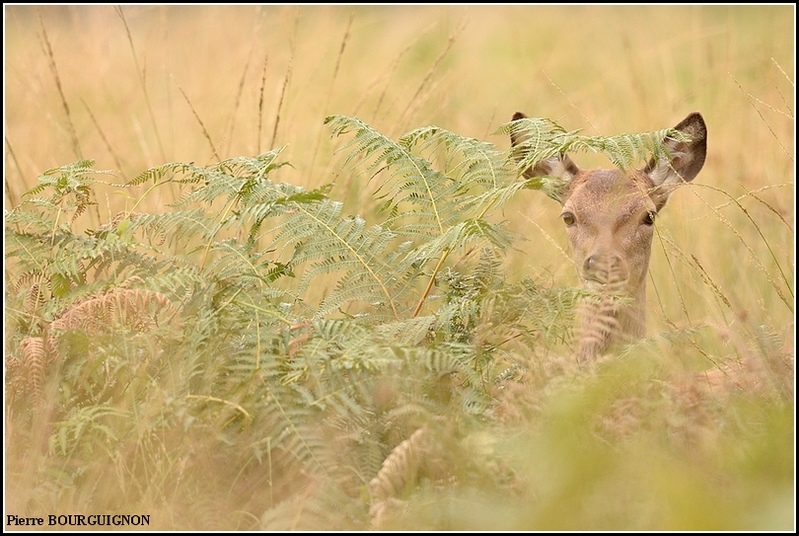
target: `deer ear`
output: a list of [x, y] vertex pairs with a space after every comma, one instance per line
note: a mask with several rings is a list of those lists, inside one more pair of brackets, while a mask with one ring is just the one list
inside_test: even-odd
[[[532, 167], [526, 169], [523, 173], [524, 177], [529, 179], [537, 177], [551, 177], [560, 179], [563, 186], [557, 190], [548, 194], [549, 195], [562, 203], [565, 195], [573, 178], [577, 176], [580, 171], [577, 165], [565, 154], [555, 156], [539, 161]], [[516, 147], [525, 142], [530, 137], [516, 130], [511, 130], [510, 136], [511, 140], [511, 146]], [[512, 116], [512, 121], [526, 118], [527, 116], [521, 112], [517, 112]], [[516, 158], [520, 160], [523, 158], [523, 154], [516, 152]]]
[[664, 206], [670, 195], [680, 184], [693, 180], [702, 168], [706, 157], [707, 128], [701, 114], [695, 112], [689, 115], [674, 128], [678, 131], [687, 135], [691, 140], [683, 142], [668, 137], [663, 141], [668, 154], [658, 158], [653, 158], [643, 170], [655, 188], [650, 194], [658, 210]]

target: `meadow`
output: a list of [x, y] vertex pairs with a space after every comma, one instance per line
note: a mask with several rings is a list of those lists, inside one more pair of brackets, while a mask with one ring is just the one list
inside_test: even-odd
[[[149, 514], [151, 530], [795, 530], [795, 235], [795, 6], [779, 6], [122, 6], [5, 6], [5, 298], [5, 514], [23, 517], [75, 514]], [[690, 112], [701, 111], [708, 126], [708, 159], [696, 180], [676, 191], [658, 220], [648, 279], [648, 338], [585, 368], [576, 366], [571, 338], [578, 282], [555, 201], [521, 184], [509, 158], [506, 125], [517, 110], [593, 136], [649, 132], [674, 126]], [[610, 166], [605, 154], [572, 154], [582, 167]]]

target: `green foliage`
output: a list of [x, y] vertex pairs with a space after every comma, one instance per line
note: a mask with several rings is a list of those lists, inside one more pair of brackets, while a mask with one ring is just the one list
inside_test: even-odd
[[526, 169], [538, 162], [562, 154], [591, 151], [603, 154], [618, 167], [626, 169], [649, 158], [657, 158], [666, 152], [663, 143], [667, 136], [679, 141], [688, 141], [687, 135], [672, 128], [645, 133], [625, 134], [613, 136], [588, 136], [580, 135], [578, 130], [568, 131], [552, 120], [545, 118], [522, 118], [501, 126], [497, 133], [518, 135], [523, 141], [513, 150], [520, 155], [521, 169]]
[[[489, 144], [431, 126], [413, 131], [393, 141], [354, 117], [328, 117], [334, 136], [349, 136], [347, 165], [364, 169], [381, 183], [374, 198], [383, 221], [372, 224], [329, 197], [330, 187], [307, 190], [275, 179], [286, 168], [281, 149], [205, 167], [176, 162], [148, 170], [125, 185], [130, 189], [148, 187], [132, 208], [80, 233], [73, 227], [100, 185], [88, 160], [46, 172], [24, 202], [6, 214], [8, 413], [11, 417], [8, 456], [18, 460], [33, 452], [44, 465], [11, 467], [20, 509], [130, 511], [131, 505], [172, 513], [167, 529], [338, 529], [395, 528], [622, 529], [762, 527], [744, 516], [725, 520], [746, 499], [727, 493], [719, 509], [710, 500], [718, 485], [668, 487], [667, 470], [691, 473], [690, 455], [701, 461], [716, 454], [712, 440], [731, 450], [736, 432], [747, 431], [750, 447], [775, 439], [766, 424], [754, 430], [738, 417], [752, 413], [759, 423], [773, 421], [781, 438], [787, 429], [784, 393], [764, 397], [777, 408], [773, 413], [745, 399], [725, 410], [711, 400], [671, 389], [673, 371], [643, 350], [622, 355], [619, 362], [580, 372], [569, 358], [569, 333], [579, 292], [526, 278], [515, 282], [503, 271], [503, 253], [517, 237], [493, 218], [523, 188], [543, 188], [544, 184], [516, 179], [530, 161], [564, 149], [599, 149], [620, 164], [656, 151], [667, 132], [602, 139], [576, 136], [547, 120], [528, 120], [504, 127], [532, 133], [531, 151], [520, 164]], [[142, 200], [167, 184], [181, 189], [179, 200], [155, 214], [136, 211]], [[684, 496], [676, 508], [708, 507], [684, 527], [673, 525], [661, 504]], [[772, 329], [758, 330], [756, 349], [777, 363], [783, 351]], [[621, 495], [633, 511], [628, 518], [619, 505], [606, 509], [606, 494]], [[660, 466], [647, 467], [634, 444], [646, 443]], [[782, 471], [760, 451], [754, 457], [779, 479]], [[725, 467], [705, 468], [708, 481], [725, 481]], [[660, 491], [646, 493], [644, 479], [664, 480]]]

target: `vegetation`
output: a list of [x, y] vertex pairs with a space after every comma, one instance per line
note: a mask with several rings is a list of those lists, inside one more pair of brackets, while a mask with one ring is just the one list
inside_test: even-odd
[[[561, 252], [555, 213], [546, 224], [532, 210], [555, 212], [544, 181], [519, 179], [519, 170], [549, 151], [597, 152], [621, 166], [637, 165], [658, 149], [668, 130], [606, 137], [567, 130], [548, 118], [504, 125], [515, 109], [484, 127], [451, 120], [465, 94], [435, 105], [445, 73], [466, 73], [454, 63], [464, 27], [458, 23], [442, 43], [440, 29], [408, 39], [423, 10], [445, 25], [454, 12], [443, 8], [339, 9], [169, 8], [112, 14], [123, 39], [112, 41], [131, 64], [134, 121], [151, 133], [125, 153], [131, 130], [106, 131], [104, 107], [119, 107], [121, 95], [77, 107], [68, 87], [88, 80], [65, 72], [53, 28], [70, 28], [69, 16], [95, 25], [110, 8], [9, 8], [12, 46], [25, 58], [24, 28], [38, 28], [47, 69], [57, 88], [44, 108], [66, 127], [54, 138], [62, 159], [30, 182], [24, 161], [47, 162], [26, 140], [23, 109], [9, 118], [5, 225], [6, 513], [29, 517], [57, 514], [150, 514], [152, 530], [788, 530], [794, 527], [793, 230], [792, 157], [787, 151], [794, 114], [762, 85], [724, 97], [762, 117], [743, 137], [713, 126], [725, 104], [711, 89], [694, 98], [709, 124], [711, 155], [697, 182], [676, 194], [658, 227], [651, 282], [655, 317], [648, 339], [581, 369], [572, 358], [573, 307], [581, 295]], [[253, 45], [243, 46], [243, 73], [228, 77], [237, 93], [226, 119], [207, 121], [215, 88], [176, 81], [188, 120], [153, 92], [153, 68], [144, 66], [141, 22], [160, 12], [164, 30], [212, 29], [205, 16], [241, 22], [255, 12], [254, 36], [288, 20], [290, 38], [256, 70]], [[744, 49], [761, 24], [783, 22], [785, 8], [707, 8], [658, 9], [664, 14], [719, 15]], [[384, 17], [397, 21], [406, 45], [369, 86], [354, 65], [370, 64], [370, 47]], [[505, 136], [511, 127], [538, 131], [523, 163], [483, 137]], [[745, 84], [777, 70], [772, 86], [794, 83], [781, 69], [795, 62], [780, 56], [753, 74], [738, 68]], [[641, 50], [626, 54], [632, 94], [643, 101], [656, 95], [634, 83]], [[519, 12], [463, 10], [464, 17], [486, 14], [487, 26]], [[339, 22], [336, 48], [319, 28], [326, 17]], [[111, 163], [118, 171], [103, 171], [83, 156], [93, 150]], [[266, 88], [276, 63], [285, 67], [271, 100]], [[410, 127], [420, 115], [457, 128]], [[685, 77], [691, 80], [710, 59], [696, 55]], [[556, 18], [581, 13], [568, 7], [535, 11]], [[324, 89], [301, 115], [307, 87]], [[698, 28], [685, 34], [718, 51]], [[342, 79], [365, 93], [341, 96]], [[675, 103], [702, 83], [675, 88]], [[328, 44], [311, 48], [303, 38], [307, 31]], [[319, 82], [318, 65], [330, 64], [330, 78]], [[625, 120], [639, 108], [617, 103]], [[658, 126], [683, 116], [646, 118]], [[591, 117], [597, 104], [574, 104]], [[26, 83], [9, 82], [9, 99]], [[314, 115], [319, 127], [297, 127]], [[513, 96], [524, 109], [526, 90]], [[6, 67], [22, 78], [21, 63]], [[331, 116], [329, 106], [351, 111]], [[166, 136], [179, 123], [181, 136]]]

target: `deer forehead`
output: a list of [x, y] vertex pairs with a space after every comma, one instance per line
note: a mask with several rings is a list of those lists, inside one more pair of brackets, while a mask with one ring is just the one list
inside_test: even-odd
[[637, 171], [626, 172], [619, 170], [600, 170], [581, 171], [572, 182], [568, 197], [564, 203], [564, 209], [575, 213], [579, 220], [600, 225], [604, 223], [616, 225], [638, 218], [642, 213], [656, 211], [656, 207], [649, 195], [652, 185], [648, 178], [642, 173]]

